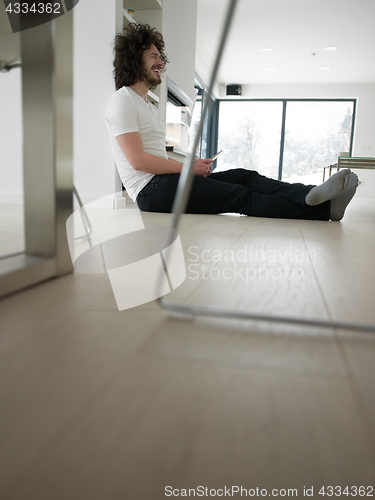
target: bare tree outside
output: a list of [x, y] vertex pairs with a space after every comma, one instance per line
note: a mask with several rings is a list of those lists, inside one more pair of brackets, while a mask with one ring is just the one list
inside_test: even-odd
[[311, 176], [316, 175], [320, 181], [323, 168], [337, 161], [337, 157], [340, 152], [349, 152], [351, 135], [353, 108], [353, 104], [346, 102], [297, 102], [288, 103], [287, 110], [283, 165], [283, 180], [288, 180], [292, 177]]
[[[335, 163], [340, 152], [349, 151], [352, 131], [352, 121], [354, 105], [352, 101], [287, 101], [286, 124], [284, 142], [282, 180], [317, 184], [321, 182], [323, 167]], [[223, 149], [224, 153], [219, 159], [216, 171], [239, 167], [256, 170], [260, 173], [274, 178], [278, 177], [279, 167], [282, 115], [282, 102], [258, 101], [239, 101], [224, 101], [220, 102], [219, 125], [219, 149]]]
[[264, 175], [271, 177], [277, 177], [279, 164], [282, 112], [282, 103], [278, 102], [224, 101], [220, 103], [219, 124], [219, 149], [223, 149], [224, 153], [218, 163], [217, 171], [224, 170], [228, 168], [243, 168], [255, 170]]

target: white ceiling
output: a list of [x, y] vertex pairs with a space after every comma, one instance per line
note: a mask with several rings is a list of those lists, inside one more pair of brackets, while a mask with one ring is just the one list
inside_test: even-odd
[[[219, 72], [219, 82], [226, 84], [297, 83], [349, 83], [357, 82], [366, 83], [375, 82], [375, 0], [238, 0], [235, 15]], [[229, 0], [198, 0], [198, 20], [197, 31], [198, 49], [208, 59], [214, 59]], [[325, 52], [326, 46], [338, 46], [338, 52]], [[274, 48], [274, 52], [262, 52], [262, 48]], [[329, 67], [329, 70], [319, 70], [320, 67]], [[271, 72], [268, 68], [275, 68]]]

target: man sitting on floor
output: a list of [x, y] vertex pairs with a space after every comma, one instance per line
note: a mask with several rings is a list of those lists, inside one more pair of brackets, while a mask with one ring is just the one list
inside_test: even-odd
[[[117, 91], [111, 97], [106, 108], [105, 116], [115, 161], [123, 184], [130, 197], [137, 202], [140, 210], [156, 212], [170, 212], [172, 207], [183, 164], [168, 158], [165, 147], [165, 128], [158, 111], [147, 99], [147, 92], [161, 83], [161, 74], [168, 60], [164, 52], [163, 36], [151, 26], [131, 23], [126, 27], [124, 35], [117, 35], [115, 39], [114, 77]], [[358, 177], [348, 169], [340, 170], [320, 186], [306, 185], [298, 183], [288, 183], [265, 177], [255, 171], [244, 169], [235, 169], [218, 173], [211, 173], [212, 159], [199, 159], [194, 162], [194, 178], [186, 212], [204, 214], [237, 213], [252, 216], [297, 219], [326, 220], [341, 220], [348, 204], [354, 195], [358, 184]]]

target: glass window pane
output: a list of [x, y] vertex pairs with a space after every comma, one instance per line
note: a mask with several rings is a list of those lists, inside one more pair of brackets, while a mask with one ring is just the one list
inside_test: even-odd
[[[198, 94], [194, 106], [192, 116], [192, 120], [190, 130], [190, 144], [189, 151], [190, 153], [200, 126], [200, 122], [205, 101], [208, 98], [205, 91], [202, 91], [203, 96]], [[199, 138], [198, 147], [195, 153], [197, 157], [204, 158], [208, 158], [208, 137], [209, 133], [208, 122], [208, 113], [205, 114], [202, 132]]]
[[[190, 152], [194, 144], [195, 139], [198, 132], [199, 127], [200, 123], [202, 108], [202, 96], [199, 95], [198, 94], [193, 108], [191, 125], [190, 129], [190, 133], [189, 152]], [[202, 145], [202, 137], [199, 138], [198, 147], [196, 153], [197, 157], [201, 157]]]
[[176, 150], [180, 151], [181, 133], [182, 122], [181, 119], [181, 107], [175, 105], [171, 102], [168, 101], [166, 109], [166, 146], [173, 146]]
[[24, 206], [23, 183], [23, 160], [22, 117], [21, 68], [15, 68], [8, 72], [0, 74], [0, 108], [2, 112], [2, 120], [0, 120], [0, 140], [1, 160], [0, 164], [1, 174], [0, 203], [0, 257], [15, 252], [21, 252], [25, 250], [24, 231]]
[[255, 101], [222, 101], [220, 105], [219, 120], [219, 150], [223, 149], [224, 153], [218, 158], [216, 172], [233, 168], [243, 168], [251, 170], [256, 170], [263, 175], [274, 178], [278, 178], [282, 115], [283, 102], [265, 101], [261, 102]]
[[194, 134], [199, 123], [195, 121], [200, 119], [200, 112], [201, 102], [197, 103], [196, 99], [197, 95], [197, 89], [194, 103], [191, 107], [176, 105], [175, 102], [168, 98], [166, 109], [166, 147], [173, 147], [173, 151], [182, 154], [187, 154], [192, 148], [194, 140]]
[[307, 184], [321, 184], [323, 175], [323, 167], [335, 163], [340, 152], [349, 152], [352, 128], [353, 102], [337, 101], [314, 101], [304, 102], [298, 101], [292, 102], [288, 101], [287, 105], [282, 179], [289, 182], [301, 182]]

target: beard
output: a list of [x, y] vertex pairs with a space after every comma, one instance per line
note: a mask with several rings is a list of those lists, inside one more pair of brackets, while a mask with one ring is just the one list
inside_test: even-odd
[[143, 72], [143, 79], [147, 84], [151, 90], [155, 88], [161, 83], [161, 79], [160, 75], [156, 74], [151, 70], [148, 70], [144, 69]]

